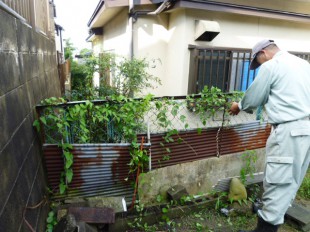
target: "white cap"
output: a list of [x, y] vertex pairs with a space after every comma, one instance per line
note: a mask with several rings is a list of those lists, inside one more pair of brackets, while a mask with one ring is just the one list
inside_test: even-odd
[[275, 44], [274, 40], [273, 40], [266, 39], [262, 40], [255, 45], [252, 50], [252, 56], [253, 58], [250, 65], [250, 70], [253, 70], [259, 67], [261, 65], [257, 62], [256, 58], [257, 54], [262, 50], [272, 44]]

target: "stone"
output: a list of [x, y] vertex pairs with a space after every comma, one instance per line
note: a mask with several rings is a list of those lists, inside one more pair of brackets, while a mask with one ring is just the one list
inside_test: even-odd
[[90, 225], [84, 222], [78, 222], [77, 224], [77, 228], [78, 228], [77, 232], [96, 232], [98, 231], [96, 227], [92, 225]]
[[230, 209], [229, 216], [232, 217], [247, 216], [251, 216], [253, 214], [252, 205], [250, 201], [245, 202], [241, 201], [243, 202], [234, 202], [230, 205]]
[[185, 187], [181, 185], [176, 185], [172, 187], [167, 190], [168, 199], [170, 200], [174, 200], [179, 201], [182, 197], [187, 196], [188, 196], [188, 193]]
[[57, 211], [57, 221], [59, 222], [61, 219], [67, 215], [68, 211], [67, 209], [61, 209]]
[[77, 224], [75, 218], [72, 214], [68, 214], [66, 217], [60, 218], [62, 219], [58, 222], [53, 231], [56, 232], [75, 232], [77, 228]]
[[[91, 197], [86, 199], [89, 207], [106, 207], [111, 208], [113, 209], [115, 213], [124, 212], [128, 211], [127, 210], [127, 208], [126, 203], [124, 197], [103, 197], [97, 196], [95, 197]], [[125, 202], [125, 205], [124, 203]]]
[[231, 199], [235, 201], [246, 200], [247, 198], [247, 192], [245, 187], [238, 178], [232, 178], [230, 184], [228, 199], [231, 200]]

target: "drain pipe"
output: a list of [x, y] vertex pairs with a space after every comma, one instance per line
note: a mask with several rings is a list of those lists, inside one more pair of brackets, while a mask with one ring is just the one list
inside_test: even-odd
[[160, 14], [163, 10], [170, 6], [171, 2], [171, 0], [164, 0], [162, 4], [154, 11], [150, 12], [140, 11], [135, 12], [134, 9], [134, 0], [128, 0], [129, 6], [129, 20], [128, 20], [130, 36], [130, 42], [129, 40], [130, 46], [129, 53], [130, 59], [133, 59], [134, 55], [134, 23], [137, 18], [137, 17], [139, 14], [148, 15], [156, 15]]
[[26, 22], [26, 19], [22, 17], [22, 16], [7, 5], [1, 1], [0, 2], [0, 9], [2, 9], [16, 18], [24, 22]]
[[133, 31], [134, 17], [133, 13], [134, 9], [134, 0], [129, 0], [129, 22], [128, 20], [129, 26], [130, 39], [129, 44], [129, 56], [131, 60], [133, 59], [134, 55], [134, 48], [133, 35], [134, 37]]
[[170, 0], [164, 0], [164, 1], [155, 11], [147, 13], [149, 14], [147, 15], [158, 15], [160, 13], [166, 8], [170, 6]]

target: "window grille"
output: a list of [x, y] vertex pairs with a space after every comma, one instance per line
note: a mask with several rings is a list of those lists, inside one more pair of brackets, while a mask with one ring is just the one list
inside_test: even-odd
[[[248, 88], [255, 78], [258, 72], [259, 68], [255, 70], [250, 70], [249, 68], [252, 55], [250, 50], [242, 49], [223, 49], [213, 48], [215, 49], [207, 48], [195, 48], [191, 50], [190, 75], [189, 74], [188, 92], [189, 94], [198, 93], [206, 86], [210, 87], [214, 86], [220, 89], [224, 92], [240, 91], [244, 91]], [[302, 53], [290, 52], [293, 54], [310, 62], [310, 53]]]

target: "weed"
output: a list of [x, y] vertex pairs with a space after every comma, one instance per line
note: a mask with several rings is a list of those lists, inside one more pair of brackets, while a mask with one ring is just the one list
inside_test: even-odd
[[307, 173], [298, 191], [297, 196], [298, 196], [306, 200], [310, 200], [310, 169], [308, 169]]
[[52, 232], [54, 228], [57, 223], [57, 220], [55, 212], [53, 210], [51, 211], [50, 211], [46, 220], [47, 224], [46, 225], [46, 232]]
[[240, 177], [241, 181], [245, 186], [247, 178], [248, 174], [251, 178], [254, 178], [255, 168], [255, 164], [257, 161], [257, 156], [256, 151], [252, 150], [250, 150], [243, 153], [241, 157], [243, 162], [244, 162], [244, 166], [241, 168], [240, 173]]

